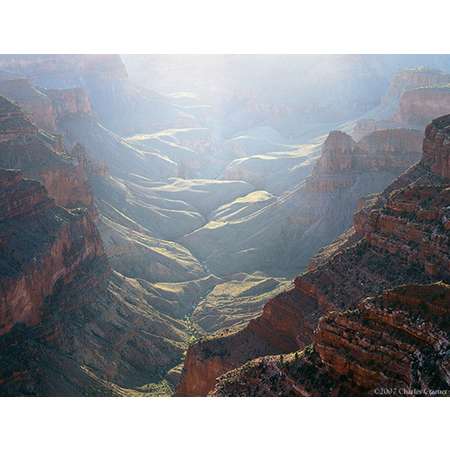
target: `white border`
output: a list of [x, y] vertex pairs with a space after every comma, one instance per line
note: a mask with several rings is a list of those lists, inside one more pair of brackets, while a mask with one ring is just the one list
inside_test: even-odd
[[[4, 1], [1, 7], [0, 53], [329, 53], [449, 53], [449, 1], [339, 0], [330, 1], [310, 0], [221, 0], [108, 1], [84, 0], [58, 2], [54, 0]], [[436, 448], [446, 437], [448, 426], [447, 399], [91, 399], [0, 399], [1, 446], [6, 449], [36, 448], [41, 449], [124, 449], [149, 448], [212, 449], [216, 450], [317, 448], [344, 449]]]
[[449, 53], [449, 8], [447, 0], [397, 0], [147, 0], [76, 0], [60, 2], [53, 0], [16, 0], [3, 2], [1, 8], [0, 53], [242, 53]]
[[2, 449], [63, 449], [67, 450], [94, 449], [137, 449], [141, 448], [213, 450], [270, 449], [357, 449], [372, 450], [441, 448], [440, 443], [447, 443], [448, 417], [447, 399], [354, 398], [278, 399], [271, 398], [243, 399], [182, 399], [178, 398], [162, 399], [129, 398], [17, 399], [2, 399], [0, 416]]

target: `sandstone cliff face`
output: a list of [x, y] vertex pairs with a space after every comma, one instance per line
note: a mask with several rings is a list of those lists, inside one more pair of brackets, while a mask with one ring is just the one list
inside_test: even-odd
[[[422, 283], [437, 280], [449, 280], [448, 256], [450, 252], [447, 227], [449, 178], [440, 176], [443, 170], [441, 163], [447, 160], [438, 155], [446, 155], [446, 142], [450, 131], [447, 126], [450, 115], [433, 122], [427, 130], [422, 161], [401, 177], [355, 216], [355, 230], [335, 247], [309, 271], [295, 279], [295, 288], [271, 300], [265, 305], [262, 315], [249, 323], [246, 328], [236, 333], [210, 339], [206, 344], [200, 342], [189, 349], [178, 393], [182, 395], [205, 395], [213, 388], [216, 378], [231, 368], [239, 366], [251, 359], [264, 355], [292, 352], [311, 343], [314, 330], [321, 316], [332, 311], [345, 309], [355, 304], [366, 296], [377, 294], [405, 283]], [[216, 360], [213, 370], [208, 371], [210, 360], [208, 353], [202, 352], [206, 346], [213, 355], [216, 348], [221, 348], [221, 360]], [[191, 387], [190, 382], [199, 378], [200, 373], [202, 378], [202, 387]], [[340, 167], [349, 167], [349, 158], [345, 158]]]
[[106, 168], [90, 160], [81, 146], [74, 146], [69, 154], [65, 153], [60, 139], [39, 130], [28, 121], [16, 106], [5, 100], [1, 120], [0, 165], [4, 167], [20, 167], [26, 175], [42, 181], [50, 192], [38, 182], [22, 178], [16, 171], [2, 169], [0, 180], [0, 352], [0, 395], [147, 395], [147, 383], [160, 381], [166, 372], [180, 362], [188, 337], [186, 324], [165, 314], [163, 304], [160, 311], [151, 304], [152, 297], [144, 284], [111, 271], [103, 251], [103, 246], [93, 220], [92, 198], [85, 182], [87, 174], [104, 176]]
[[174, 319], [164, 312], [165, 305], [153, 306], [153, 297], [145, 282], [123, 276], [111, 270], [105, 257], [101, 240], [90, 211], [84, 208], [70, 210], [57, 206], [40, 183], [26, 179], [17, 171], [0, 169], [0, 326], [0, 395], [148, 395], [147, 384], [160, 381], [164, 373], [180, 362], [188, 337], [187, 325], [182, 321]]
[[39, 89], [32, 85], [29, 79], [23, 78], [19, 78], [4, 81], [0, 81], [0, 94], [18, 105], [28, 117], [29, 120], [39, 128], [55, 133], [58, 128], [58, 121], [62, 120], [68, 115], [85, 114], [89, 115], [93, 113], [89, 98], [85, 90], [81, 87], [60, 89]]
[[393, 119], [399, 122], [417, 127], [424, 127], [433, 117], [437, 117], [450, 112], [450, 85], [443, 87], [436, 87], [420, 88], [408, 91], [403, 94], [400, 99], [399, 108]]
[[433, 173], [445, 178], [450, 178], [450, 120], [448, 115], [433, 121], [426, 129], [423, 150], [423, 164], [430, 168]]
[[358, 120], [352, 132], [355, 139], [361, 139], [375, 130], [406, 127], [421, 130], [434, 118], [450, 113], [449, 92], [450, 74], [436, 70], [421, 68], [402, 70], [396, 74], [391, 81], [389, 88], [380, 105], [373, 113], [371, 118]]
[[260, 358], [226, 374], [219, 379], [211, 394], [221, 396], [289, 396], [374, 395], [401, 396], [424, 395], [445, 395], [450, 386], [449, 334], [450, 330], [450, 285], [443, 283], [427, 285], [413, 285], [403, 286], [360, 302], [355, 309], [342, 312], [332, 312], [321, 318], [313, 338], [313, 344], [304, 351], [279, 357]]
[[0, 233], [1, 271], [1, 283], [0, 334], [7, 333], [17, 322], [35, 326], [39, 321], [42, 305], [46, 297], [53, 293], [57, 284], [70, 282], [81, 265], [94, 258], [103, 254], [102, 243], [94, 224], [84, 210], [69, 211], [59, 207], [48, 197], [44, 187], [35, 181], [24, 180], [18, 172], [6, 171], [2, 169], [0, 173], [1, 219]]
[[68, 207], [84, 206], [93, 207], [93, 199], [87, 181], [87, 175], [81, 162], [76, 158], [72, 157], [64, 151], [64, 147], [60, 138], [42, 131], [37, 128], [29, 121], [18, 107], [4, 98], [0, 96], [0, 167], [11, 169], [20, 169], [27, 176], [42, 182], [50, 196], [55, 199], [58, 205]]
[[306, 180], [306, 190], [313, 192], [333, 192], [351, 187], [357, 182], [358, 175], [373, 172], [391, 172], [397, 175], [419, 160], [422, 137], [419, 131], [404, 129], [391, 129], [387, 130], [377, 130], [366, 136], [357, 143], [348, 135], [339, 131], [334, 131], [330, 133], [322, 148], [322, 153], [313, 171], [312, 176]]
[[50, 98], [43, 92], [34, 87], [28, 79], [22, 78], [20, 79], [13, 79], [0, 82], [0, 95], [5, 97], [18, 104], [29, 117], [34, 124], [39, 127], [54, 132], [56, 129], [56, 120], [54, 106]]
[[436, 70], [428, 69], [411, 69], [407, 70], [403, 70], [397, 73], [393, 78], [391, 82], [387, 93], [384, 100], [387, 101], [396, 98], [400, 98], [404, 92], [415, 89], [425, 87], [430, 87], [450, 83], [450, 74]]
[[37, 130], [24, 116], [18, 107], [5, 98], [0, 96], [0, 143], [6, 142], [22, 134], [30, 135], [31, 134], [35, 134]]

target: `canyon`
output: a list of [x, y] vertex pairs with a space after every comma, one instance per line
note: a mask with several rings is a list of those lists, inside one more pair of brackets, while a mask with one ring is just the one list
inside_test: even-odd
[[[246, 368], [269, 362], [271, 377], [278, 369], [280, 357], [309, 369], [313, 361], [331, 381], [330, 363], [314, 336], [324, 317], [347, 314], [367, 296], [380, 298], [399, 285], [433, 283], [437, 293], [449, 280], [448, 217], [448, 117], [436, 119], [424, 130], [426, 123], [450, 110], [446, 96], [447, 71], [417, 69], [399, 72], [390, 83], [379, 75], [377, 64], [393, 75], [400, 62], [382, 59], [376, 63], [363, 57], [331, 58], [338, 75], [333, 85], [322, 79], [324, 89], [340, 89], [339, 94], [319, 99], [316, 91], [305, 97], [302, 87], [294, 86], [285, 68], [298, 64], [304, 71], [303, 83], [310, 87], [316, 70], [330, 73], [326, 59], [307, 59], [293, 63], [255, 58], [239, 81], [232, 66], [242, 58], [222, 59], [226, 71], [219, 75], [214, 64], [171, 60], [110, 55], [0, 55], [0, 250], [1, 260], [0, 349], [0, 394], [5, 395], [165, 395], [237, 395], [282, 394], [262, 383], [260, 391], [246, 388]], [[192, 89], [190, 76], [181, 81], [148, 77], [163, 62], [174, 69], [214, 70], [215, 77], [188, 95], [182, 89]], [[370, 389], [353, 380], [343, 389], [309, 391], [306, 377], [294, 388], [313, 395], [366, 395]], [[276, 66], [289, 88], [263, 92]], [[253, 64], [268, 76], [249, 91]], [[424, 314], [423, 319], [430, 326], [445, 326]], [[342, 79], [357, 87], [351, 96]], [[218, 90], [220, 76], [228, 81]], [[323, 346], [335, 347], [324, 336]]]
[[[449, 190], [449, 180], [447, 171], [450, 130], [450, 115], [432, 121], [425, 131], [422, 159], [390, 185], [379, 195], [369, 199], [355, 215], [354, 228], [328, 249], [324, 249], [320, 258], [315, 261], [313, 268], [295, 279], [294, 288], [270, 300], [264, 307], [262, 315], [237, 332], [213, 336], [190, 347], [188, 351], [181, 381], [178, 390], [178, 395], [205, 395], [214, 390], [217, 378], [257, 357], [285, 353], [291, 353], [311, 344], [317, 326], [322, 316], [354, 307], [362, 298], [381, 293], [398, 285], [450, 280], [448, 220]], [[233, 373], [231, 383], [245, 384], [245, 374], [242, 380]]]

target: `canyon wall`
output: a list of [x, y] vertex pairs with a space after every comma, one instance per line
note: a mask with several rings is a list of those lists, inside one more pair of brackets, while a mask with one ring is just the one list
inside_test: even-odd
[[400, 98], [399, 107], [397, 112], [394, 117], [395, 121], [419, 128], [423, 127], [429, 122], [430, 118], [438, 117], [444, 114], [448, 114], [450, 110], [450, 84], [442, 87], [436, 86], [437, 87], [419, 88], [404, 92]]
[[[330, 249], [326, 256], [311, 270], [296, 278], [293, 289], [270, 300], [265, 306], [261, 316], [253, 320], [242, 330], [231, 334], [213, 337], [204, 342], [200, 342], [189, 348], [181, 381], [178, 390], [178, 395], [206, 395], [214, 386], [218, 376], [259, 356], [292, 352], [302, 348], [312, 342], [314, 330], [321, 316], [335, 310], [342, 310], [352, 306], [366, 296], [378, 294], [404, 283], [423, 283], [435, 280], [449, 280], [449, 274], [448, 197], [449, 182], [442, 164], [446, 163], [447, 141], [450, 135], [450, 116], [446, 116], [432, 122], [427, 129], [422, 160], [414, 166], [355, 216], [355, 230]], [[349, 167], [347, 159], [343, 167]]]
[[220, 377], [211, 394], [217, 396], [405, 396], [441, 396], [448, 392], [450, 381], [449, 336], [450, 332], [450, 286], [443, 282], [429, 285], [407, 285], [361, 301], [354, 309], [343, 312], [331, 312], [320, 319], [310, 347], [288, 355], [258, 358]]
[[20, 106], [34, 124], [39, 127], [54, 132], [56, 129], [56, 118], [53, 104], [51, 100], [45, 93], [34, 87], [28, 79], [22, 78], [7, 80], [0, 82], [0, 95], [1, 95], [16, 103]]
[[17, 322], [33, 325], [39, 323], [42, 304], [47, 296], [51, 295], [59, 283], [67, 283], [72, 280], [81, 265], [103, 254], [103, 248], [97, 229], [86, 211], [69, 211], [55, 205], [54, 201], [48, 197], [44, 187], [35, 181], [25, 180], [19, 172], [0, 170], [1, 201], [1, 227], [0, 248], [2, 264], [1, 276], [2, 280], [1, 297], [0, 334], [7, 333]]
[[61, 138], [42, 131], [32, 124], [24, 114], [19, 107], [0, 96], [0, 166], [9, 169], [20, 169], [28, 177], [41, 181], [49, 194], [59, 206], [69, 207], [84, 206], [93, 208], [93, 198], [87, 181], [87, 177], [82, 162], [66, 153]]

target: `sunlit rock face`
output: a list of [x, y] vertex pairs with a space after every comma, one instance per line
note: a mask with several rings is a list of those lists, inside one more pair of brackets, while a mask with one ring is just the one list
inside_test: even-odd
[[328, 250], [312, 269], [295, 279], [295, 288], [271, 300], [265, 305], [262, 315], [250, 322], [247, 327], [236, 333], [220, 336], [195, 344], [188, 352], [178, 392], [182, 395], [205, 395], [213, 388], [217, 378], [222, 374], [254, 358], [265, 355], [293, 352], [311, 343], [315, 329], [321, 316], [335, 310], [342, 310], [354, 306], [364, 297], [377, 294], [405, 283], [423, 283], [442, 280], [450, 282], [450, 243], [447, 228], [449, 179], [445, 174], [449, 115], [435, 121], [428, 127], [424, 142], [422, 160], [386, 188], [384, 192], [367, 203], [355, 217], [355, 231], [346, 235]]

